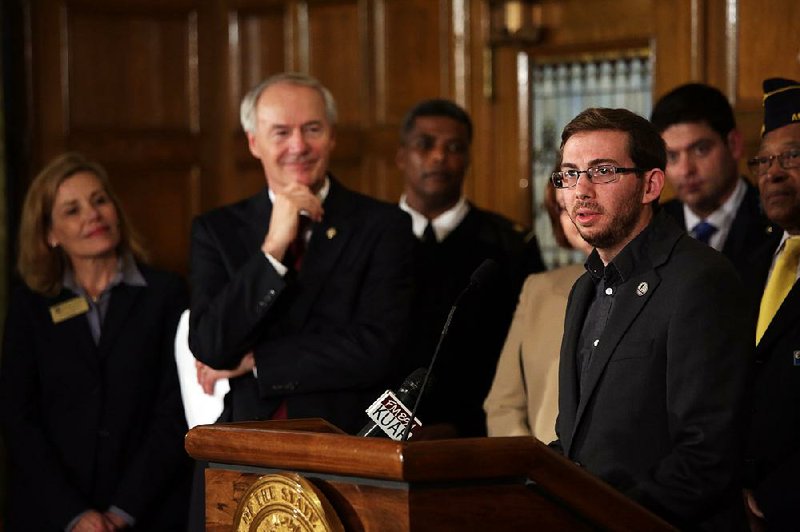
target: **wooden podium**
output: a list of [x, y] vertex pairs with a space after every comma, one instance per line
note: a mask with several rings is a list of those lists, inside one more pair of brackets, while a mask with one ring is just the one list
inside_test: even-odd
[[311, 419], [206, 425], [193, 428], [186, 437], [186, 449], [195, 459], [210, 462], [206, 474], [206, 531], [231, 531], [239, 505], [249, 487], [264, 475], [280, 472], [295, 472], [324, 495], [346, 531], [539, 530], [577, 531], [584, 530], [674, 530], [670, 525], [531, 437], [437, 440], [399, 443], [391, 440], [349, 436], [322, 420]]

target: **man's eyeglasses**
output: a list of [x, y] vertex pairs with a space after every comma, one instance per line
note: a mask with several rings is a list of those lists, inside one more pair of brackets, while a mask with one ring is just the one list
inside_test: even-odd
[[777, 159], [779, 164], [782, 169], [787, 170], [795, 168], [800, 168], [800, 149], [792, 149], [776, 155], [753, 157], [747, 161], [747, 165], [752, 174], [758, 177], [766, 175], [772, 164], [773, 160]]
[[572, 188], [576, 187], [581, 174], [585, 174], [591, 183], [598, 184], [604, 184], [614, 182], [620, 179], [621, 174], [633, 172], [640, 173], [645, 171], [639, 168], [627, 168], [608, 165], [600, 165], [602, 166], [591, 167], [586, 170], [566, 170], [552, 173], [551, 180], [555, 188]]

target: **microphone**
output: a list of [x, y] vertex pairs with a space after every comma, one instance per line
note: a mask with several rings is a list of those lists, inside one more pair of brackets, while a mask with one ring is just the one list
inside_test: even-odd
[[[371, 421], [361, 429], [357, 435], [365, 437], [389, 437], [398, 441], [410, 425], [420, 426], [421, 422], [413, 417], [410, 410], [406, 405], [414, 403], [418, 399], [423, 381], [427, 380], [427, 370], [423, 368], [418, 368], [407, 377], [401, 385], [396, 394], [390, 390], [383, 393], [366, 411]], [[414, 423], [409, 422], [414, 418]]]
[[496, 261], [489, 259], [485, 259], [473, 273], [472, 273], [469, 284], [459, 296], [459, 300], [464, 294], [474, 287], [482, 288], [485, 287], [487, 282], [499, 272], [500, 268]]
[[[432, 375], [432, 371], [444, 339], [448, 333], [451, 322], [457, 308], [463, 298], [475, 288], [481, 288], [486, 286], [488, 280], [495, 276], [500, 269], [496, 261], [489, 259], [485, 259], [472, 273], [469, 284], [465, 288], [457, 297], [449, 312], [425, 375], [411, 413], [411, 419], [415, 419], [418, 408], [429, 379]], [[404, 430], [401, 441], [407, 441], [411, 435], [410, 424]]]

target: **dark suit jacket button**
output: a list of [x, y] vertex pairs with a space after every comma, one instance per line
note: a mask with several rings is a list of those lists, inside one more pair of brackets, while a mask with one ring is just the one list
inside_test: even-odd
[[108, 430], [104, 429], [99, 429], [97, 433], [99, 438], [106, 438], [110, 437], [110, 433]]

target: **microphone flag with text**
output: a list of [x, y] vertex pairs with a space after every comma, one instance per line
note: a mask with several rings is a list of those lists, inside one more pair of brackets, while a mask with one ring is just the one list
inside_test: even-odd
[[[423, 368], [418, 368], [407, 377], [398, 390], [396, 394], [391, 390], [387, 390], [377, 398], [375, 402], [366, 410], [367, 414], [371, 421], [366, 425], [362, 429], [357, 435], [367, 437], [387, 437], [399, 441], [403, 435], [412, 417], [411, 409], [407, 406], [415, 404], [422, 387], [422, 383], [426, 380], [427, 370]], [[410, 431], [422, 424], [418, 419], [414, 419]]]
[[432, 378], [434, 366], [443, 341], [447, 335], [453, 316], [463, 298], [474, 289], [486, 286], [488, 280], [495, 276], [500, 269], [498, 263], [486, 258], [472, 274], [469, 283], [456, 299], [449, 312], [427, 370], [423, 368], [416, 369], [402, 384], [396, 395], [388, 389], [366, 411], [371, 421], [358, 434], [359, 436], [388, 437], [398, 441], [407, 441], [413, 434], [413, 430], [423, 425], [416, 416], [422, 397]]

